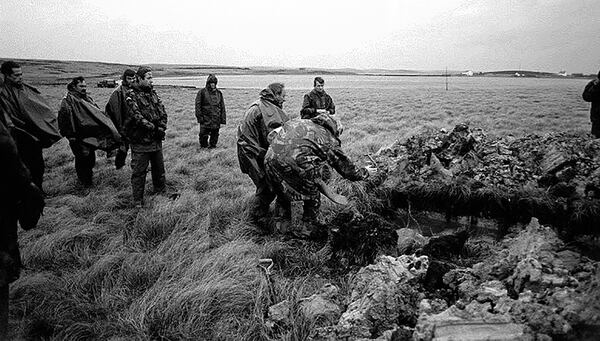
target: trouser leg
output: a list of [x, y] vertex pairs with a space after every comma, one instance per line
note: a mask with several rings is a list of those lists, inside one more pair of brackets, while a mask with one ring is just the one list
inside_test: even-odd
[[596, 138], [600, 138], [600, 120], [596, 120], [598, 121], [592, 121], [592, 128], [591, 132], [595, 137]]
[[125, 164], [126, 159], [129, 147], [128, 143], [124, 143], [117, 149], [115, 159], [115, 165], [116, 169], [121, 169]]
[[151, 171], [153, 186], [155, 192], [164, 192], [166, 184], [166, 179], [164, 165], [164, 160], [162, 150], [159, 150], [154, 152], [150, 153], [151, 157], [150, 159], [151, 165]]
[[75, 167], [77, 175], [79, 180], [84, 186], [88, 187], [92, 185], [93, 173], [93, 168], [95, 164], [95, 151], [94, 149], [74, 141], [70, 141], [70, 145], [75, 157]]
[[136, 152], [132, 151], [131, 155], [132, 157], [131, 162], [132, 174], [131, 179], [133, 196], [133, 200], [137, 202], [141, 202], [143, 200], [147, 170], [150, 158], [150, 153], [140, 152]]
[[209, 147], [208, 142], [210, 131], [208, 128], [201, 126], [200, 125], [199, 136], [199, 142], [201, 147], [205, 148]]
[[217, 129], [211, 129], [210, 132], [210, 145], [208, 145], [212, 148], [215, 148], [217, 145], [219, 137], [219, 128], [215, 128]]
[[250, 205], [250, 212], [252, 220], [257, 221], [264, 218], [268, 215], [269, 209], [271, 202], [275, 199], [276, 195], [272, 190], [264, 177], [260, 178], [252, 179], [256, 187], [256, 191]]
[[31, 175], [32, 181], [42, 190], [43, 175], [45, 170], [43, 155], [43, 151], [40, 145], [36, 142], [26, 137], [20, 137], [17, 141], [17, 146], [19, 153], [19, 155], [24, 164], [28, 169]]

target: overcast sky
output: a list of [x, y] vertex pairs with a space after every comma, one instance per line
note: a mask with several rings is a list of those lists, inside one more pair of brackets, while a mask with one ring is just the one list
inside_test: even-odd
[[319, 67], [328, 68], [373, 68], [427, 70], [441, 69], [486, 71], [508, 69], [596, 73], [600, 67], [600, 0], [416, 0], [274, 1], [233, 0], [193, 1], [163, 0], [159, 1], [109, 0], [0, 0], [0, 58], [28, 58], [102, 61], [132, 64], [151, 63], [180, 63], [243, 66]]

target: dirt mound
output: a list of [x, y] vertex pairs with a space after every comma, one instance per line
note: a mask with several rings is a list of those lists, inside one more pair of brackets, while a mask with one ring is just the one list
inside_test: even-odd
[[533, 135], [517, 138], [510, 136], [499, 138], [490, 138], [481, 129], [472, 129], [465, 125], [457, 125], [451, 132], [428, 130], [381, 150], [374, 158], [380, 168], [387, 172], [387, 178], [382, 187], [394, 208], [411, 208], [445, 213], [449, 216], [473, 216], [497, 219], [509, 224], [528, 221], [533, 216], [538, 217], [542, 222], [556, 226], [568, 226], [570, 233], [597, 234], [600, 230], [600, 140], [591, 139], [589, 135], [565, 132], [548, 134], [543, 136]]

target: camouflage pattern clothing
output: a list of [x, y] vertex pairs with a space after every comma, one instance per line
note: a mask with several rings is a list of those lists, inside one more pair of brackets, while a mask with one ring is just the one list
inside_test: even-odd
[[318, 115], [317, 109], [323, 109], [328, 110], [330, 115], [335, 115], [335, 106], [331, 97], [324, 91], [320, 93], [314, 89], [308, 93], [304, 95], [302, 107], [301, 112], [301, 118], [306, 119], [312, 118]]
[[329, 115], [321, 114], [309, 120], [303, 119], [293, 119], [284, 124], [283, 128], [274, 138], [265, 157], [265, 166], [269, 182], [274, 188], [278, 196], [282, 196], [289, 202], [303, 200], [304, 204], [304, 220], [311, 220], [316, 218], [320, 204], [320, 194], [318, 182], [322, 179], [322, 170], [324, 165], [329, 164], [341, 175], [348, 180], [355, 181], [366, 179], [369, 175], [366, 169], [356, 167], [348, 157], [342, 152], [337, 122]]
[[125, 125], [126, 137], [131, 145], [132, 155], [131, 164], [132, 170], [131, 183], [132, 181], [133, 199], [137, 205], [143, 204], [143, 198], [148, 164], [151, 164], [152, 181], [155, 192], [164, 192], [166, 188], [166, 181], [162, 148], [162, 141], [165, 137], [165, 131], [167, 127], [167, 115], [160, 99], [152, 88], [145, 89], [135, 86], [127, 93], [128, 115]]

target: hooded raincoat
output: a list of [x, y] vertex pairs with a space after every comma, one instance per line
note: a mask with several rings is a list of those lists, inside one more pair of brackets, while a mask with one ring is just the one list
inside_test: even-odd
[[197, 94], [195, 101], [195, 115], [199, 124], [202, 128], [215, 129], [219, 129], [221, 124], [226, 124], [226, 111], [222, 92], [216, 88], [212, 90], [209, 84], [212, 83], [217, 84], [217, 77], [211, 74], [207, 79], [205, 88], [201, 89]]

